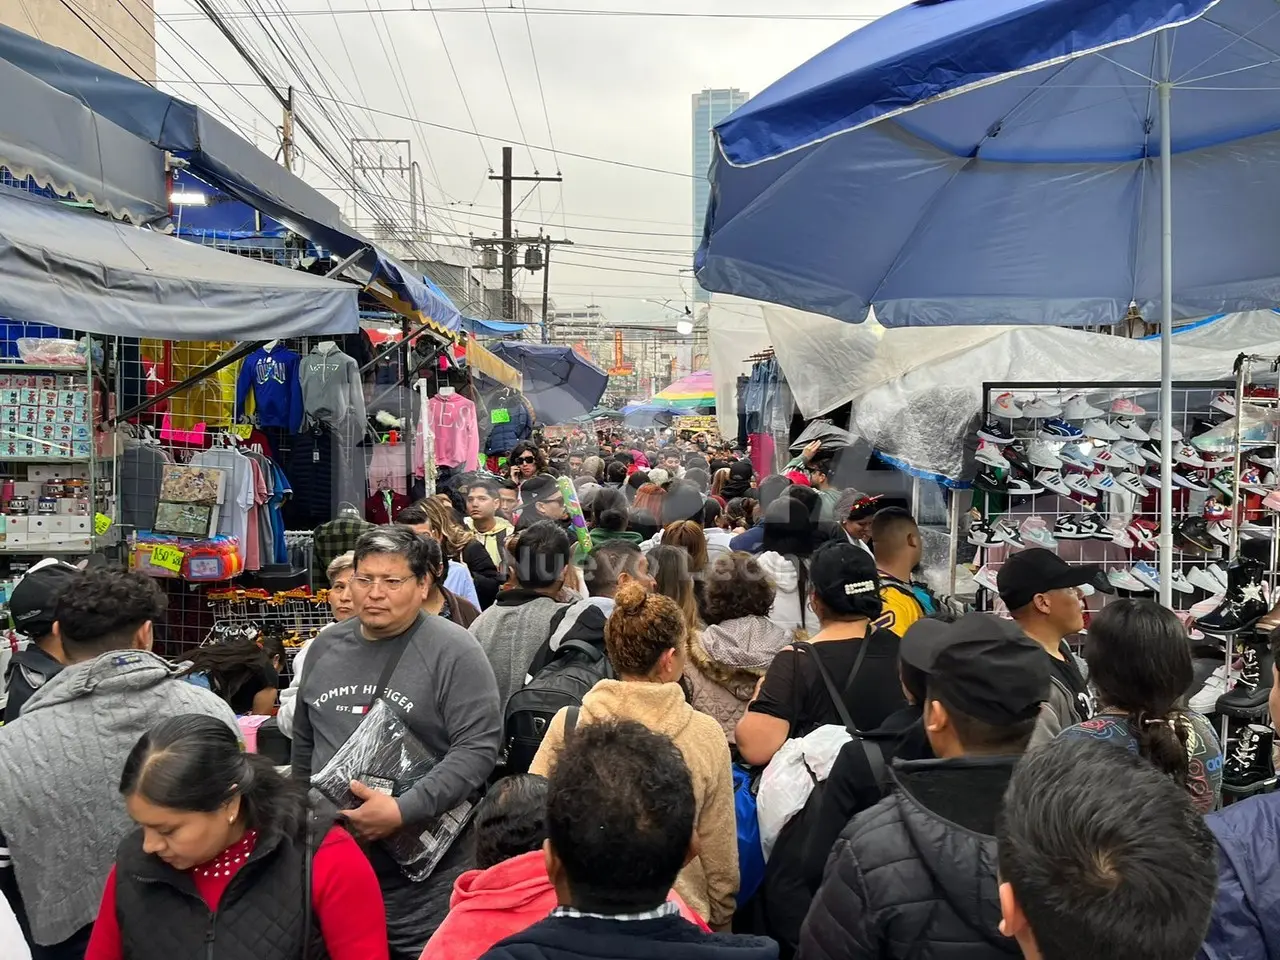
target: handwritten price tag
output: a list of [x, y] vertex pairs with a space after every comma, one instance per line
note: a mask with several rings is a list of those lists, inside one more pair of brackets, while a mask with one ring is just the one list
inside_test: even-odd
[[112, 524], [112, 520], [109, 516], [102, 513], [96, 513], [94, 519], [94, 531], [95, 535], [102, 536], [108, 531]]
[[171, 571], [176, 573], [180, 572], [185, 555], [181, 549], [165, 545], [157, 545], [152, 549], [150, 562], [152, 566]]

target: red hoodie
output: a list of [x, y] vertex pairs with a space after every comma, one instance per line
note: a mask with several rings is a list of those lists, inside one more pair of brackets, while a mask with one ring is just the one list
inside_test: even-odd
[[[476, 960], [498, 942], [546, 918], [557, 905], [556, 893], [547, 874], [542, 851], [533, 851], [499, 863], [486, 870], [471, 870], [458, 877], [451, 897], [449, 913], [425, 947], [420, 960]], [[707, 933], [710, 929], [673, 891], [669, 898], [680, 905], [681, 915]]]

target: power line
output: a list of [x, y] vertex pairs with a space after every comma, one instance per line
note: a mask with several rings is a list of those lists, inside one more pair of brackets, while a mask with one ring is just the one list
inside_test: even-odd
[[[133, 65], [120, 54], [84, 16], [66, 0], [61, 0], [63, 6], [93, 34], [105, 48], [111, 51], [132, 74], [144, 83], [151, 83]], [[34, 28], [34, 19], [32, 22]]]
[[557, 167], [557, 174], [560, 174], [548, 109], [529, 17], [529, 12], [525, 0], [521, 0], [521, 7], [523, 12], [539, 96], [541, 101], [542, 109], [553, 159]]
[[430, 0], [425, 0], [429, 12], [431, 12], [440, 42], [463, 103], [472, 131], [476, 138], [487, 168], [492, 171], [492, 163], [489, 159], [483, 141], [478, 132], [478, 128], [458, 72], [447, 43], [443, 35], [443, 31]]
[[537, 171], [537, 164], [527, 140], [523, 125], [506, 69], [505, 62], [500, 49], [492, 21], [487, 6], [484, 11], [489, 34], [492, 40], [503, 80], [512, 106], [519, 134], [529, 154], [530, 165], [534, 168], [535, 175]]
[[[674, 19], [695, 19], [761, 21], [867, 23], [878, 19], [885, 14], [794, 14], [772, 13], [737, 13], [690, 11], [667, 11], [624, 9], [596, 9], [536, 7], [527, 10], [530, 16], [563, 16]], [[489, 6], [437, 6], [433, 12], [441, 14], [521, 14], [522, 8]], [[382, 7], [376, 13], [423, 13], [429, 11], [414, 4]], [[282, 14], [291, 17], [328, 16], [328, 10], [302, 9]], [[365, 10], [337, 10], [338, 15], [349, 14], [365, 14]], [[199, 16], [178, 14], [170, 19], [197, 20]]]

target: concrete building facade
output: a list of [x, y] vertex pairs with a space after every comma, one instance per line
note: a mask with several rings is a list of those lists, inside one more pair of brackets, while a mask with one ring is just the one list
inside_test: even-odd
[[0, 23], [76, 54], [93, 62], [133, 78], [152, 83], [156, 80], [155, 19], [153, 0], [72, 0], [67, 4], [54, 0], [0, 0]]

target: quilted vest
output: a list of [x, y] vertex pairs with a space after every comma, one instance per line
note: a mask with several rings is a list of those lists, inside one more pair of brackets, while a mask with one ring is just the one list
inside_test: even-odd
[[[327, 960], [322, 934], [313, 910], [310, 941], [304, 950], [304, 897], [309, 895], [306, 882], [306, 841], [277, 834], [261, 836], [252, 854], [230, 882], [215, 914], [207, 908], [189, 875], [142, 851], [142, 830], [136, 830], [121, 843], [116, 866], [117, 913], [124, 955], [129, 960], [245, 960]], [[312, 820], [311, 855], [318, 848], [332, 822]]]

